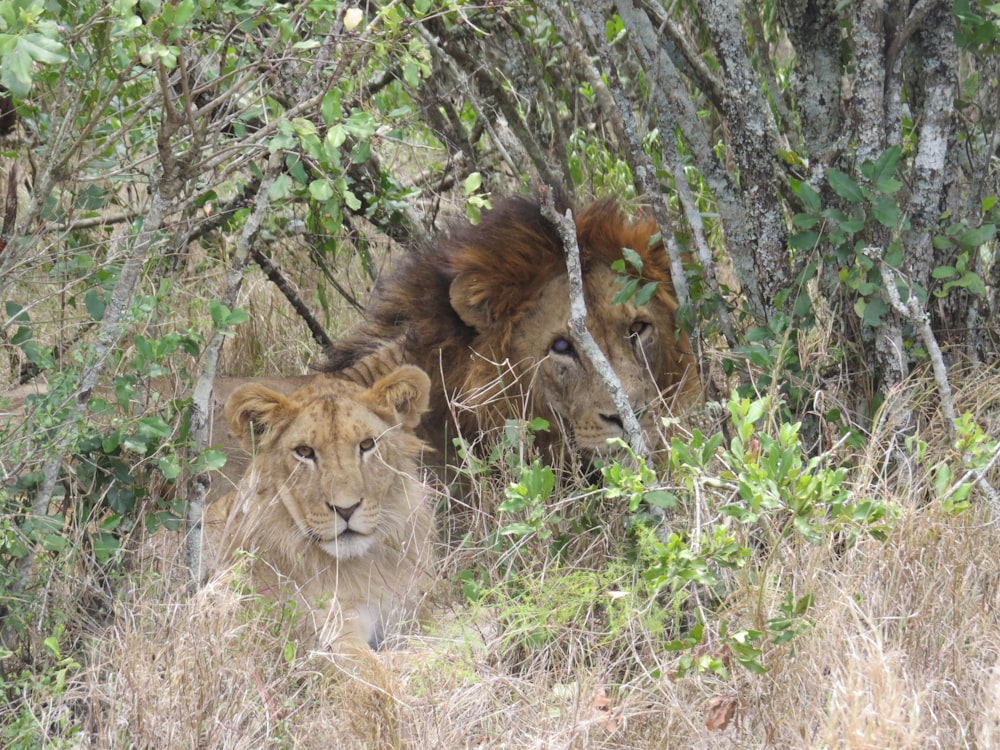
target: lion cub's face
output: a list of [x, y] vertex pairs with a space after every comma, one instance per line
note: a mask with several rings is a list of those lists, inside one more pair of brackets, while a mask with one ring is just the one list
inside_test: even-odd
[[260, 384], [249, 383], [237, 389], [226, 403], [226, 419], [247, 448], [256, 453], [253, 466], [258, 476], [257, 496], [278, 497], [307, 543], [316, 544], [330, 556], [342, 560], [364, 555], [375, 542], [400, 531], [419, 498], [407, 498], [401, 487], [400, 472], [415, 473], [422, 442], [412, 433], [427, 407], [430, 384], [427, 375], [419, 368], [404, 365], [367, 388], [349, 381], [321, 376], [286, 397]]

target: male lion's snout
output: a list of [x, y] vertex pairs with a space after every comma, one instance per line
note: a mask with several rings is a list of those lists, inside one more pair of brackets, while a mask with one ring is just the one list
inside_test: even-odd
[[622, 419], [620, 417], [617, 413], [611, 414], [599, 414], [601, 420], [604, 424], [620, 431], [624, 430]]

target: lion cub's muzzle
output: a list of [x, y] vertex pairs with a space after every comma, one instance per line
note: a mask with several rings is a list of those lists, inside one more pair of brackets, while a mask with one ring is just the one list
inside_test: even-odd
[[362, 501], [360, 500], [353, 505], [345, 507], [340, 506], [327, 502], [327, 506], [349, 525], [351, 517], [354, 513], [361, 505]]

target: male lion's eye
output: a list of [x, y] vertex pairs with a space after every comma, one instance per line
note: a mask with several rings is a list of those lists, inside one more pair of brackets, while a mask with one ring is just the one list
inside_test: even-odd
[[640, 337], [650, 328], [650, 324], [648, 322], [640, 320], [636, 320], [629, 326], [629, 337]]
[[551, 351], [557, 354], [565, 356], [570, 355], [574, 355], [575, 352], [573, 344], [568, 339], [561, 337], [554, 339], [551, 345]]
[[315, 459], [315, 452], [313, 448], [307, 445], [299, 445], [294, 448], [293, 451], [298, 458], [311, 461]]
[[362, 440], [359, 444], [360, 452], [363, 454], [371, 451], [375, 447], [376, 443], [374, 438], [369, 437]]

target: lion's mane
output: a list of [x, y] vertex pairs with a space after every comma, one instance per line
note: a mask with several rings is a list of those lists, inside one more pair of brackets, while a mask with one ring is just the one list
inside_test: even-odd
[[[532, 364], [510, 360], [521, 325], [539, 304], [539, 296], [550, 279], [567, 274], [564, 248], [554, 226], [542, 216], [538, 202], [512, 197], [484, 214], [480, 224], [457, 223], [447, 235], [411, 251], [376, 287], [362, 324], [336, 343], [319, 369], [330, 373], [349, 367], [388, 339], [407, 336], [405, 359], [419, 366], [432, 376], [431, 406], [422, 423], [424, 437], [441, 450], [448, 448], [441, 433], [452, 420], [448, 399], [482, 390], [498, 378], [498, 365], [506, 362], [515, 374]], [[677, 309], [668, 258], [652, 219], [629, 220], [612, 200], [601, 200], [574, 214], [590, 315], [607, 315], [599, 302], [595, 311], [586, 280], [599, 267], [608, 267], [622, 256], [622, 247], [632, 248], [643, 259], [642, 280], [659, 282], [657, 294], [663, 352], [652, 375], [659, 390], [675, 402], [691, 403], [701, 396], [688, 337], [678, 328], [675, 315]], [[458, 428], [468, 438], [501, 425], [508, 414], [486, 399], [475, 408], [457, 410]]]

